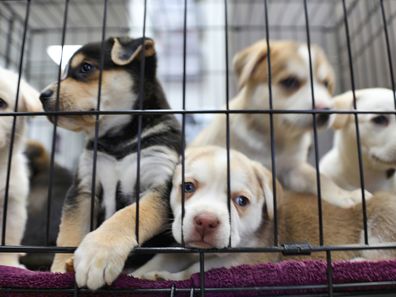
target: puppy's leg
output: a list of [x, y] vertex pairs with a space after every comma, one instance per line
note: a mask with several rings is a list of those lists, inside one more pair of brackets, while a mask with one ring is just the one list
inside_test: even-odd
[[[188, 279], [194, 274], [200, 272], [200, 262], [197, 262], [192, 265], [186, 269], [182, 271], [174, 273], [166, 271], [153, 271], [145, 274], [140, 277], [144, 279], [157, 280], [183, 280]], [[216, 268], [225, 267], [229, 267], [234, 266], [240, 264], [236, 255], [228, 255], [220, 257], [215, 255], [206, 259], [205, 258], [204, 268], [205, 272], [212, 269]]]
[[[90, 220], [90, 216], [91, 196], [88, 194], [81, 194], [72, 198], [74, 202], [71, 202], [69, 198], [65, 205], [63, 210], [62, 217], [57, 240], [57, 246], [62, 247], [77, 247], [85, 235], [89, 232]], [[73, 256], [70, 254], [61, 253], [63, 254], [55, 254], [51, 269], [52, 272], [66, 272], [66, 261]]]
[[[12, 196], [10, 196], [9, 199], [7, 214], [6, 230], [6, 234], [5, 243], [8, 245], [12, 245], [17, 246], [21, 244], [22, 238], [24, 233], [26, 220], [27, 220], [26, 201], [25, 199], [16, 199]], [[24, 268], [24, 266], [19, 263], [19, 258], [20, 254], [16, 253], [2, 253], [0, 256], [0, 264], [3, 265], [19, 267]], [[3, 215], [1, 212], [0, 218], [2, 223]], [[0, 222], [0, 234], [2, 231], [2, 225]]]
[[[97, 289], [105, 284], [111, 284], [121, 272], [127, 257], [132, 250], [138, 245], [135, 232], [136, 214], [136, 204], [132, 204], [120, 210], [107, 220], [97, 229], [86, 236], [81, 243], [74, 255], [74, 268], [76, 272], [76, 281], [79, 287], [87, 286], [91, 290]], [[165, 229], [168, 222], [168, 206], [164, 196], [163, 191], [150, 191], [140, 198], [139, 221], [139, 241], [142, 243]]]
[[[309, 193], [317, 195], [317, 189], [316, 182], [317, 182], [315, 169], [307, 163], [302, 163], [289, 171], [282, 174], [281, 179], [286, 187], [294, 191], [304, 193]], [[321, 195], [324, 200], [334, 205], [346, 208], [351, 207], [361, 202], [361, 190], [347, 191], [339, 187], [329, 178], [321, 173], [320, 177], [321, 191]], [[366, 191], [366, 200], [368, 200], [372, 195]]]
[[137, 278], [144, 278], [144, 275], [154, 271], [158, 271], [162, 270], [170, 272], [177, 272], [185, 269], [189, 266], [196, 261], [196, 256], [189, 254], [180, 254], [158, 254], [145, 264], [136, 270], [132, 273], [130, 275]]

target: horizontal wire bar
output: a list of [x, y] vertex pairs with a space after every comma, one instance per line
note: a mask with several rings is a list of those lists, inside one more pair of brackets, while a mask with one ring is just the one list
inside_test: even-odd
[[[241, 247], [218, 249], [203, 249], [179, 247], [136, 247], [132, 253], [190, 253], [233, 253], [275, 253], [288, 251], [287, 248], [280, 246], [272, 246], [268, 247]], [[309, 246], [303, 251], [309, 252], [342, 251], [372, 250], [379, 249], [381, 250], [386, 249], [396, 249], [396, 242], [392, 243], [388, 243], [372, 245], [363, 245], [355, 244], [331, 246], [332, 245], [320, 246]], [[2, 245], [0, 248], [0, 253], [13, 253], [17, 252], [40, 253], [70, 253], [75, 251], [76, 247], [58, 247], [52, 246], [48, 247], [40, 246], [22, 246]]]
[[144, 114], [150, 115], [159, 114], [228, 114], [226, 113], [235, 114], [391, 114], [396, 115], [396, 110], [391, 111], [387, 110], [366, 111], [358, 110], [321, 110], [307, 109], [303, 110], [267, 109], [253, 109], [249, 110], [243, 109], [232, 109], [228, 110], [210, 109], [205, 110], [201, 109], [197, 110], [188, 110], [176, 109], [172, 110], [164, 109], [151, 109], [149, 110], [116, 110], [106, 111], [102, 110], [98, 111], [57, 111], [35, 112], [8, 112], [0, 113], [0, 117], [9, 116], [42, 116], [63, 115], [68, 116], [91, 115], [106, 115], [129, 114], [135, 115]]

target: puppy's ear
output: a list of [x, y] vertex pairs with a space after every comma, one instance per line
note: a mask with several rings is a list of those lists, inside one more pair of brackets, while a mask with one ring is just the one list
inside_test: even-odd
[[20, 102], [21, 110], [21, 111], [32, 112], [39, 112], [43, 111], [43, 108], [42, 104], [39, 99], [39, 92], [27, 83], [25, 81], [21, 80], [20, 88], [21, 98]]
[[[352, 109], [353, 105], [353, 95], [352, 91], [347, 91], [349, 92], [344, 93], [333, 98], [334, 108], [336, 110], [348, 110]], [[330, 118], [329, 126], [334, 129], [341, 129], [345, 127], [349, 120], [351, 116], [350, 114], [332, 114]]]
[[267, 65], [266, 61], [267, 57], [267, 46], [265, 42], [258, 42], [241, 51], [234, 56], [233, 63], [234, 72], [235, 72], [238, 83], [240, 89], [250, 81], [255, 82], [265, 81], [267, 78]]
[[[274, 197], [272, 173], [262, 165], [258, 162], [252, 161], [255, 172], [259, 182], [259, 184], [264, 193], [265, 207], [267, 214], [270, 220], [272, 220], [274, 216]], [[276, 191], [277, 205], [279, 206], [282, 200], [283, 196], [283, 191], [282, 187], [275, 177]]]
[[155, 55], [156, 51], [155, 50], [154, 42], [152, 39], [146, 38], [142, 44], [139, 40], [134, 40], [130, 38], [125, 38], [118, 37], [114, 38], [114, 42], [111, 51], [111, 58], [114, 63], [121, 66], [126, 65], [130, 63], [135, 59], [140, 59], [140, 54], [144, 46], [144, 56], [149, 57]]

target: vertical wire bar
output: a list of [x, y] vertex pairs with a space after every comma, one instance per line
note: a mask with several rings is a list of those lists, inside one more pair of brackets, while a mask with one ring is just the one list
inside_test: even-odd
[[74, 284], [73, 297], [78, 297], [79, 295], [79, 289], [77, 283], [78, 282], [74, 282]]
[[[141, 148], [141, 143], [142, 121], [142, 116], [140, 113], [138, 116], [137, 143], [137, 171], [135, 187], [136, 203], [136, 210], [135, 219], [136, 217], [135, 226], [135, 234], [138, 245], [140, 244], [139, 237], [139, 217], [140, 195], [140, 170]], [[144, 0], [143, 28], [142, 44], [141, 45], [142, 49], [141, 54], [140, 82], [139, 89], [139, 95], [138, 99], [139, 105], [139, 110], [143, 110], [144, 90], [145, 64], [145, 46], [144, 46], [146, 30], [147, 5], [147, 0]]]
[[385, 12], [383, 0], [380, 0], [381, 8], [381, 12], [384, 26], [384, 30], [386, 45], [388, 60], [389, 71], [390, 73], [391, 84], [393, 92], [395, 109], [396, 109], [396, 103], [395, 84], [393, 68], [393, 65], [389, 37]]
[[[2, 234], [1, 245], [5, 245], [6, 231], [7, 210], [8, 206], [9, 190], [10, 177], [14, 143], [15, 139], [16, 125], [17, 115], [13, 115], [13, 119], [11, 133], [9, 151], [7, 167], [6, 180], [4, 195], [3, 211]], [[30, 14], [31, 0], [27, 0], [27, 4], [26, 8], [24, 25], [22, 43], [21, 48], [21, 52], [19, 62], [18, 76], [16, 96], [14, 112], [18, 112], [18, 107], [21, 81], [24, 56], [24, 52], [28, 27], [29, 16]]]
[[229, 105], [229, 65], [228, 58], [229, 54], [228, 49], [228, 11], [227, 0], [224, 0], [224, 8], [225, 26], [224, 31], [225, 29], [225, 61], [226, 71], [225, 82], [226, 88], [225, 86], [226, 96], [226, 147], [227, 169], [227, 206], [229, 217], [230, 230], [229, 243], [230, 248], [232, 244], [231, 232], [232, 228], [231, 209], [231, 192], [230, 169], [230, 142]]
[[[183, 226], [185, 214], [185, 194], [184, 190], [185, 176], [185, 113], [182, 113], [182, 122], [181, 149], [182, 176], [182, 191], [181, 189], [182, 197], [181, 205], [182, 209], [181, 216], [182, 216], [181, 223], [181, 237], [182, 245], [185, 246], [184, 237]], [[187, 0], [184, 0], [184, 13], [183, 36], [183, 65], [182, 98], [182, 110], [185, 111], [186, 107], [186, 68], [187, 36]]]
[[[47, 213], [46, 236], [46, 245], [48, 246], [49, 244], [51, 216], [51, 209], [52, 195], [54, 172], [55, 155], [56, 147], [56, 140], [58, 120], [58, 116], [56, 115], [54, 116], [53, 127], [52, 140], [50, 160], [50, 167], [48, 179], [49, 179], [48, 183], [47, 202]], [[60, 63], [58, 69], [58, 76], [57, 81], [58, 81], [56, 93], [56, 105], [55, 110], [59, 112], [59, 101], [60, 91], [61, 77], [63, 58], [63, 50], [65, 42], [68, 13], [69, 4], [69, 0], [65, 0], [63, 23], [61, 42], [61, 52]]]
[[[312, 114], [313, 125], [314, 143], [315, 165], [316, 173], [318, 206], [319, 224], [319, 241], [322, 246], [324, 242], [323, 237], [323, 219], [322, 208], [321, 185], [320, 181], [319, 160], [319, 156], [318, 139], [317, 130], [316, 115], [315, 110]], [[312, 60], [311, 45], [309, 24], [308, 9], [307, 0], [304, 0], [304, 10], [306, 29], [307, 44], [309, 60], [310, 85], [311, 90], [312, 102], [312, 109], [315, 109], [315, 104], [314, 81]]]
[[11, 56], [12, 40], [12, 35], [14, 27], [14, 16], [12, 15], [10, 19], [8, 21], [8, 29], [6, 46], [5, 57], [5, 68], [9, 69], [11, 61], [10, 54]]
[[332, 261], [331, 252], [332, 251], [328, 250], [326, 252], [326, 257], [327, 271], [326, 269], [327, 276], [328, 292], [328, 296], [331, 297], [333, 296], [333, 274]]
[[205, 257], [204, 252], [200, 251], [199, 253], [199, 257], [200, 271], [199, 270], [200, 276], [200, 296], [203, 297], [205, 296], [205, 278], [204, 263]]
[[[96, 181], [97, 159], [97, 152], [99, 129], [99, 113], [97, 113], [95, 119], [95, 128], [93, 148], [93, 160], [91, 192], [90, 218], [90, 230], [92, 231], [94, 228], [94, 210], [95, 206], [96, 186]], [[107, 8], [108, 0], [104, 0], [104, 6], [102, 24], [101, 48], [100, 59], [98, 90], [98, 95], [96, 111], [100, 111], [101, 98], [102, 82], [103, 75], [104, 55], [104, 44], [106, 33], [107, 12]]]
[[[357, 144], [358, 158], [360, 179], [362, 198], [362, 203], [364, 234], [364, 241], [367, 246], [368, 244], [367, 219], [366, 203], [365, 194], [364, 169], [362, 160], [361, 149], [360, 133], [358, 120], [358, 116], [355, 112], [354, 116], [356, 136]], [[357, 107], [356, 103], [355, 84], [355, 80], [353, 66], [351, 47], [350, 40], [349, 27], [348, 22], [346, 5], [345, 0], [342, 0], [343, 10], [344, 14], [344, 18], [345, 30], [347, 42], [348, 55], [350, 72], [352, 92], [353, 94], [353, 107], [356, 111]]]
[[195, 293], [195, 292], [194, 288], [191, 288], [189, 297], [194, 297]]
[[274, 221], [274, 246], [278, 246], [278, 224], [277, 201], [276, 176], [276, 160], [275, 153], [276, 155], [275, 144], [274, 132], [273, 115], [272, 111], [273, 109], [272, 81], [272, 71], [271, 60], [269, 27], [268, 12], [268, 0], [264, 0], [265, 16], [266, 38], [268, 69], [268, 81], [269, 101], [269, 105], [270, 111], [269, 115], [270, 125], [270, 131], [271, 153], [271, 160], [272, 182], [273, 193], [274, 215], [273, 219]]

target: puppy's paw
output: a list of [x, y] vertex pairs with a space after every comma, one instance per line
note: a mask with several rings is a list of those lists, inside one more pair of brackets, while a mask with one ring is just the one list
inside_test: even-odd
[[[354, 203], [354, 205], [358, 204], [362, 202], [362, 193], [361, 189], [359, 189], [351, 192], [351, 199]], [[365, 196], [365, 200], [367, 201], [371, 199], [373, 195], [369, 192], [366, 189], [364, 192]]]
[[[333, 204], [343, 208], [350, 208], [355, 206], [361, 203], [362, 201], [362, 195], [361, 188], [357, 190], [351, 191], [347, 191], [343, 192], [338, 195], [337, 196], [338, 199], [333, 201]], [[365, 199], [367, 202], [370, 198], [371, 200], [372, 195], [371, 193], [365, 190]]]
[[167, 271], [155, 271], [151, 272], [145, 273], [141, 275], [130, 274], [134, 277], [149, 280], [153, 280], [157, 281], [164, 280], [183, 280], [188, 278], [190, 277], [186, 276], [183, 272], [176, 273], [172, 273]]
[[136, 241], [132, 242], [128, 241], [122, 236], [113, 236], [100, 228], [90, 233], [84, 238], [74, 255], [74, 269], [76, 272], [76, 282], [79, 287], [83, 287], [85, 286], [92, 290], [96, 290], [106, 284], [109, 285], [117, 278], [122, 271], [124, 264], [129, 253], [137, 245]]

